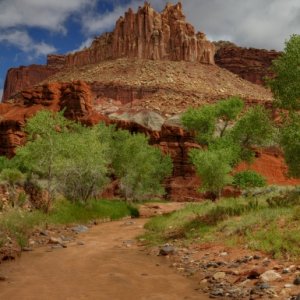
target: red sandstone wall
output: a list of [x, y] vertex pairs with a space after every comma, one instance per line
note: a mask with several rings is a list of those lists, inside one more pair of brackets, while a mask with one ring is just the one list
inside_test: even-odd
[[261, 85], [265, 85], [265, 77], [271, 77], [275, 75], [270, 69], [273, 60], [277, 58], [281, 53], [272, 50], [270, 51], [261, 49], [247, 48], [243, 48], [232, 45], [226, 45], [226, 44], [218, 49], [215, 56], [215, 63], [219, 66], [228, 70], [253, 83]]

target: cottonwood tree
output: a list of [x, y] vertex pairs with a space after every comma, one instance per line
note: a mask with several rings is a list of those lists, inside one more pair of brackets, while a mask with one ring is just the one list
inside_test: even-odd
[[212, 195], [212, 199], [217, 199], [220, 195], [222, 188], [231, 183], [232, 177], [230, 174], [236, 164], [243, 160], [250, 161], [254, 156], [253, 146], [262, 146], [271, 141], [273, 137], [273, 128], [269, 117], [266, 111], [261, 107], [252, 108], [243, 114], [242, 113], [244, 107], [243, 102], [239, 97], [231, 97], [212, 105], [206, 105], [197, 109], [190, 109], [182, 116], [182, 122], [187, 128], [196, 132], [196, 140], [204, 146], [202, 150], [195, 149], [191, 151], [189, 155], [192, 162], [195, 166], [202, 183], [201, 191], [209, 191]]
[[58, 185], [60, 190], [68, 200], [86, 203], [89, 199], [98, 195], [103, 189], [108, 182], [108, 166], [111, 161], [108, 155], [109, 144], [102, 142], [98, 139], [98, 133], [96, 128], [83, 128], [78, 132], [72, 132], [60, 134], [58, 138], [60, 142], [60, 151], [58, 159], [56, 176], [58, 180]]
[[276, 73], [275, 78], [269, 80], [270, 86], [279, 107], [288, 110], [289, 112], [288, 116], [283, 117], [284, 123], [280, 132], [280, 143], [283, 150], [286, 162], [289, 168], [289, 175], [296, 177], [300, 177], [300, 117], [299, 113], [300, 107], [300, 35], [293, 34], [285, 44], [285, 48], [282, 55], [277, 59], [273, 61], [272, 69]]
[[70, 131], [71, 128], [78, 126], [73, 122], [68, 120], [63, 116], [63, 112], [57, 113], [45, 110], [42, 110], [33, 117], [28, 120], [25, 127], [25, 131], [27, 134], [27, 141], [26, 145], [17, 149], [16, 160], [20, 162], [21, 168], [25, 170], [29, 173], [38, 174], [42, 179], [46, 180], [46, 189], [48, 193], [48, 202], [46, 210], [49, 210], [52, 201], [55, 195], [56, 183], [55, 179], [58, 165], [58, 159], [61, 148], [60, 143], [59, 134]]
[[172, 165], [171, 158], [167, 155], [163, 155], [161, 151], [157, 148], [149, 145], [147, 136], [140, 134], [130, 134], [128, 131], [120, 130], [115, 132], [112, 142], [112, 164], [113, 170], [116, 176], [120, 181], [120, 186], [126, 200], [138, 200], [147, 197], [151, 197], [157, 195], [161, 195], [164, 193], [164, 189], [161, 184], [164, 178], [171, 175], [172, 169]]

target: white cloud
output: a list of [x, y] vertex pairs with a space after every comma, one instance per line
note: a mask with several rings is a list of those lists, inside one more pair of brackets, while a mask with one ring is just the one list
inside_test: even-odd
[[3, 89], [0, 89], [0, 103], [2, 101], [3, 91]]
[[[241, 46], [274, 49], [281, 50], [284, 42], [293, 33], [300, 33], [300, 0], [253, 0], [249, 1], [233, 0], [182, 0], [183, 8], [189, 22], [195, 26], [196, 30], [202, 31], [206, 33], [210, 39], [214, 40], [227, 39]], [[100, 14], [96, 12], [82, 15], [82, 25], [87, 35], [95, 34], [99, 34], [106, 30], [111, 30], [119, 17], [131, 6], [135, 11], [139, 5], [143, 5], [144, 0], [131, 0], [127, 5], [119, 5], [120, 1], [112, 0], [115, 4], [113, 11]], [[152, 6], [158, 10], [162, 10], [167, 2], [163, 0], [151, 0]]]
[[95, 4], [96, 0], [70, 0], [66, 1], [62, 0], [2, 0], [0, 3], [0, 28], [11, 28], [21, 26], [45, 28], [52, 31], [66, 33], [66, 29], [64, 23], [69, 16], [74, 13], [81, 13], [87, 7]]
[[70, 53], [73, 53], [84, 49], [85, 48], [89, 47], [93, 41], [93, 38], [91, 37], [89, 38], [88, 38], [84, 41], [83, 41], [79, 47], [71, 51]]
[[204, 0], [182, 0], [183, 5], [188, 19], [197, 29], [206, 32], [211, 39], [217, 40], [225, 36], [228, 39], [242, 46], [281, 50], [283, 46], [283, 42], [293, 33], [300, 33], [300, 0], [253, 0], [249, 1], [231, 0], [212, 0], [208, 1]]
[[[144, 0], [132, 0], [124, 5], [120, 5], [118, 1], [113, 0], [109, 2], [114, 2], [114, 9], [109, 12], [103, 12], [100, 14], [96, 12], [90, 11], [82, 15], [82, 24], [84, 31], [87, 35], [92, 34], [98, 34], [102, 32], [107, 30], [111, 30], [114, 26], [119, 17], [124, 15], [125, 11], [131, 8], [136, 11], [140, 5], [141, 7], [144, 3]], [[166, 1], [158, 0], [152, 0], [151, 5], [156, 9], [161, 10], [165, 5]]]
[[0, 32], [0, 42], [5, 42], [6, 44], [14, 46], [27, 53], [31, 53], [35, 56], [47, 55], [48, 54], [56, 51], [56, 48], [44, 42], [36, 42], [30, 37], [26, 31], [25, 31], [14, 29], [15, 30], [10, 30], [2, 32]]

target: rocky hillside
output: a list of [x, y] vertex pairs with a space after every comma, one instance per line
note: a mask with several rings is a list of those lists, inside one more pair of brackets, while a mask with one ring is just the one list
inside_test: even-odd
[[228, 70], [253, 83], [261, 85], [265, 85], [265, 81], [266, 77], [273, 77], [274, 73], [270, 69], [273, 60], [279, 57], [280, 53], [273, 50], [269, 50], [250, 48], [245, 48], [239, 47], [231, 43], [216, 43], [217, 49], [215, 57], [215, 61], [217, 65]]
[[[192, 135], [184, 130], [180, 123], [180, 114], [189, 107], [197, 107], [229, 96], [238, 95], [249, 105], [259, 104], [268, 107], [275, 113], [272, 107], [272, 94], [262, 86], [256, 85], [214, 64], [213, 54], [215, 46], [206, 40], [204, 34], [196, 34], [192, 25], [186, 23], [181, 5], [167, 5], [163, 13], [157, 13], [146, 3], [136, 14], [131, 10], [118, 20], [114, 31], [96, 39], [90, 48], [73, 54], [49, 56], [47, 67], [40, 70], [51, 69], [50, 74], [42, 71], [35, 76], [25, 76], [25, 70], [20, 76], [28, 79], [26, 88], [11, 82], [8, 86], [16, 87], [0, 106], [0, 155], [13, 156], [16, 147], [24, 143], [26, 138], [22, 129], [27, 119], [41, 109], [56, 111], [64, 109], [66, 117], [91, 125], [104, 121], [135, 132], [143, 132], [149, 136], [151, 144], [155, 144], [172, 157], [174, 164], [173, 176], [166, 184], [169, 197], [175, 200], [187, 201], [202, 198], [196, 190], [200, 182], [188, 160], [189, 149], [201, 147], [194, 143]], [[260, 168], [262, 173], [266, 173], [270, 183], [290, 184], [295, 182], [285, 178], [286, 167], [279, 153], [270, 151], [265, 153], [257, 153]], [[11, 80], [17, 80], [13, 75]], [[27, 67], [27, 71], [34, 67]]]

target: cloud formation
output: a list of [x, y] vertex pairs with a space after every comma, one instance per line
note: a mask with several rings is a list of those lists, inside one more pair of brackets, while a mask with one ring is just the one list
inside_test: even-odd
[[2, 0], [0, 3], [0, 28], [11, 28], [20, 26], [31, 27], [37, 27], [47, 29], [52, 31], [66, 33], [67, 30], [64, 25], [67, 18], [72, 14], [76, 12], [78, 13], [83, 11], [85, 7], [95, 5], [97, 0], [70, 0], [66, 1], [60, 0], [8, 0]]
[[68, 18], [73, 14], [80, 14], [86, 9], [94, 6], [97, 2], [97, 0], [71, 0], [67, 1], [57, 0], [0, 0], [0, 43], [4, 42], [9, 45], [17, 48], [27, 54], [27, 58], [31, 59], [38, 56], [46, 55], [57, 50], [55, 47], [43, 41], [36, 41], [29, 33], [29, 29], [34, 28], [45, 29], [51, 32], [62, 34], [67, 34], [67, 28], [65, 25]]
[[56, 52], [56, 48], [44, 42], [36, 42], [30, 37], [26, 31], [18, 30], [7, 30], [9, 31], [0, 32], [0, 42], [5, 42], [5, 43], [16, 47], [26, 53], [33, 54], [33, 56], [37, 56], [46, 55], [50, 53]]
[[212, 0], [208, 1], [204, 0], [182, 0], [188, 19], [196, 28], [205, 32], [214, 40], [227, 39], [242, 46], [282, 50], [284, 41], [293, 33], [300, 34], [300, 0], [253, 0], [249, 1], [231, 0]]

